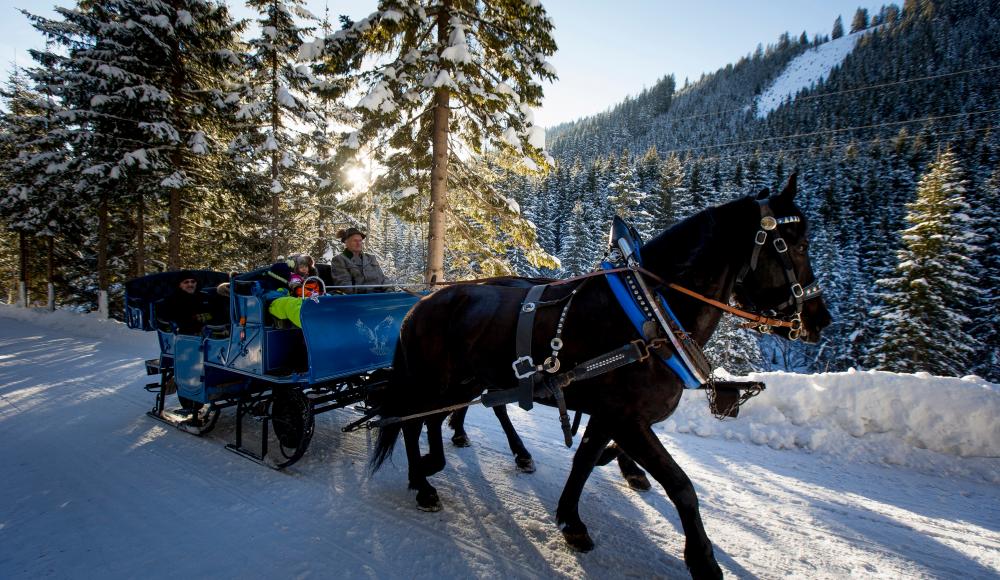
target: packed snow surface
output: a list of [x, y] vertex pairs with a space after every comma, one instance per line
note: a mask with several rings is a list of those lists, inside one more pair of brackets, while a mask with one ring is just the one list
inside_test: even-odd
[[[155, 336], [86, 314], [41, 312], [0, 306], [0, 459], [5, 467], [0, 499], [0, 578], [344, 577], [410, 578], [469, 577], [684, 577], [683, 540], [676, 511], [659, 486], [644, 494], [630, 490], [612, 465], [594, 470], [581, 500], [581, 514], [598, 546], [585, 555], [567, 549], [554, 522], [555, 507], [574, 452], [563, 447], [556, 412], [547, 408], [510, 412], [539, 468], [533, 475], [517, 473], [493, 413], [474, 408], [467, 424], [474, 446], [460, 450], [446, 443], [447, 470], [433, 477], [445, 509], [432, 515], [415, 510], [402, 452], [373, 477], [365, 471], [372, 441], [368, 432], [341, 433], [340, 428], [359, 416], [349, 408], [317, 416], [317, 432], [304, 459], [284, 472], [270, 470], [224, 450], [235, 426], [232, 411], [224, 412], [215, 431], [199, 439], [146, 417], [153, 402], [142, 361], [157, 354]], [[703, 392], [686, 393], [677, 412], [654, 430], [695, 484], [707, 531], [726, 576], [741, 578], [809, 577], [1000, 578], [1000, 389], [977, 377], [952, 378], [872, 372], [813, 375], [766, 373], [750, 377], [767, 383], [767, 390], [747, 404], [738, 419], [718, 422], [708, 414]]]
[[818, 82], [827, 78], [834, 67], [839, 66], [854, 49], [860, 37], [872, 30], [870, 29], [856, 32], [822, 44], [817, 47], [809, 49], [789, 62], [785, 69], [756, 100], [758, 118], [765, 118], [785, 101], [794, 97], [799, 91], [813, 87]]

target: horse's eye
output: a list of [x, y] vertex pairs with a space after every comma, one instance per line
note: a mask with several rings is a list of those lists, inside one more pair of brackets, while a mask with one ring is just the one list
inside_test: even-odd
[[808, 244], [804, 243], [798, 245], [796, 249], [797, 249], [798, 253], [803, 254], [807, 253], [808, 249]]

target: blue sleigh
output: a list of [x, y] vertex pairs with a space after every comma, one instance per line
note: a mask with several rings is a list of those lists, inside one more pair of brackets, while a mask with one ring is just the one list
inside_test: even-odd
[[[268, 314], [268, 292], [276, 284], [264, 269], [236, 276], [231, 280], [227, 323], [206, 326], [199, 335], [180, 334], [172, 324], [156, 318], [156, 306], [175, 288], [176, 273], [153, 274], [126, 283], [126, 321], [130, 327], [158, 332], [160, 356], [146, 361], [147, 374], [160, 376], [158, 381], [145, 386], [157, 396], [148, 415], [199, 436], [213, 430], [223, 409], [236, 407], [234, 439], [226, 448], [250, 459], [280, 470], [302, 458], [312, 437], [315, 414], [360, 403], [365, 416], [345, 427], [344, 431], [356, 428], [370, 418], [365, 401], [383, 384], [392, 361], [402, 320], [419, 298], [416, 294], [397, 292], [351, 295], [328, 295], [304, 299], [301, 310], [302, 329]], [[199, 286], [211, 287], [229, 279], [225, 273], [196, 270]], [[176, 392], [179, 407], [169, 408], [167, 400]], [[246, 422], [261, 425], [255, 433], [247, 433]], [[328, 277], [328, 266], [319, 264], [321, 277]]]

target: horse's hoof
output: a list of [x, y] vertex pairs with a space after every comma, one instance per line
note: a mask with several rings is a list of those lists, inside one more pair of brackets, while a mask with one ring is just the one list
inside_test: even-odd
[[689, 572], [694, 580], [720, 580], [724, 577], [721, 569], [714, 559], [709, 562], [704, 563], [698, 566], [689, 566], [688, 568]]
[[436, 512], [441, 510], [442, 506], [436, 490], [431, 489], [429, 490], [422, 490], [417, 492], [417, 508], [422, 511], [429, 512]]
[[464, 433], [460, 434], [456, 433], [451, 439], [454, 446], [461, 448], [470, 447], [471, 443], [468, 436]]
[[570, 548], [576, 551], [585, 553], [591, 551], [595, 545], [588, 532], [585, 526], [581, 524], [579, 528], [575, 527], [567, 526], [562, 529], [563, 536]]
[[723, 573], [714, 556], [711, 550], [708, 554], [699, 554], [697, 555], [685, 553], [685, 561], [692, 578], [697, 580], [706, 579], [723, 579]]
[[530, 455], [528, 456], [515, 456], [515, 463], [518, 470], [523, 473], [534, 473], [536, 469], [533, 459]]
[[625, 478], [630, 488], [639, 491], [647, 491], [651, 489], [651, 484], [647, 477], [643, 474], [636, 475], [627, 475]]

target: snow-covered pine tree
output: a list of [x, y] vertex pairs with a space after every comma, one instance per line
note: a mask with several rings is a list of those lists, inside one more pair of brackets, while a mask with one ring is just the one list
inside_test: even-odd
[[651, 222], [653, 230], [658, 233], [666, 229], [677, 221], [674, 199], [680, 195], [684, 195], [681, 191], [684, 187], [685, 177], [683, 167], [679, 158], [674, 153], [670, 153], [660, 164], [658, 168], [657, 179], [649, 199], [650, 203], [648, 205], [652, 218]]
[[834, 23], [831, 34], [831, 38], [835, 40], [843, 36], [844, 32], [842, 17], [839, 14]]
[[[30, 295], [38, 295], [38, 285], [31, 289], [31, 280], [40, 278], [42, 261], [33, 257], [41, 253], [37, 239], [43, 239], [48, 262], [47, 273], [49, 308], [54, 307], [53, 280], [54, 238], [59, 235], [61, 244], [73, 246], [79, 237], [70, 238], [67, 234], [79, 233], [78, 206], [72, 197], [65, 175], [58, 170], [68, 165], [70, 154], [65, 133], [58, 121], [59, 105], [48, 93], [49, 70], [40, 68], [32, 71], [15, 69], [7, 85], [0, 93], [6, 109], [0, 117], [0, 176], [0, 218], [8, 229], [18, 233], [18, 253], [21, 300], [27, 303]], [[41, 87], [42, 91], [31, 90], [29, 83]]]
[[869, 25], [869, 14], [867, 8], [859, 7], [856, 11], [853, 17], [850, 32], [855, 33], [866, 29]]
[[[372, 156], [382, 170], [372, 188], [396, 209], [397, 202], [413, 203], [430, 195], [427, 279], [444, 280], [445, 235], [469, 250], [497, 247], [496, 240], [476, 240], [484, 228], [504, 231], [503, 244], [527, 247], [529, 260], [541, 265], [552, 260], [535, 243], [535, 231], [506, 196], [498, 195], [489, 176], [476, 175], [472, 159], [488, 150], [502, 158], [507, 167], [525, 171], [543, 170], [550, 162], [544, 151], [544, 131], [534, 125], [531, 108], [539, 105], [543, 91], [538, 79], [555, 79], [555, 71], [546, 59], [557, 49], [551, 36], [552, 24], [539, 1], [505, 0], [483, 3], [466, 0], [431, 0], [417, 3], [383, 0], [367, 19], [346, 23], [341, 31], [304, 48], [303, 57], [319, 54], [337, 63], [352, 63], [355, 67], [348, 78], [364, 95], [355, 108], [358, 128], [347, 137], [346, 155]], [[469, 263], [491, 258], [487, 256], [472, 256]]]
[[968, 331], [981, 345], [973, 358], [972, 371], [994, 382], [1000, 382], [1000, 167], [997, 167], [983, 187], [970, 197], [977, 232], [981, 235], [978, 257], [979, 268], [978, 272], [979, 290]]
[[904, 372], [924, 371], [947, 376], [960, 376], [968, 372], [977, 346], [976, 340], [963, 329], [971, 322], [966, 313], [977, 293], [976, 278], [969, 270], [978, 251], [965, 197], [966, 187], [955, 155], [948, 150], [939, 154], [919, 183], [915, 200], [908, 204], [906, 220], [910, 227], [902, 231], [903, 249], [898, 252], [897, 277], [879, 280], [883, 287], [882, 304], [875, 312], [883, 320], [883, 335], [873, 354], [878, 368]]
[[713, 365], [721, 366], [731, 373], [736, 374], [746, 374], [761, 369], [762, 354], [756, 333], [741, 326], [742, 320], [732, 316], [724, 316], [705, 348], [705, 354]]
[[649, 194], [639, 189], [639, 181], [635, 166], [628, 150], [625, 150], [618, 159], [611, 181], [608, 185], [610, 192], [607, 199], [614, 209], [614, 213], [636, 228], [644, 240], [649, 239], [651, 232], [651, 216], [644, 208], [646, 198]]
[[[83, 2], [77, 10], [57, 10], [63, 21], [34, 18], [36, 28], [66, 48], [63, 99], [76, 124], [80, 158], [87, 158], [90, 191], [95, 198], [125, 192], [137, 206], [137, 215], [149, 202], [154, 216], [162, 203], [168, 216], [165, 244], [166, 266], [175, 270], [183, 263], [220, 266], [216, 253], [230, 245], [217, 237], [223, 224], [207, 215], [214, 209], [234, 205], [219, 183], [234, 122], [226, 113], [236, 98], [229, 92], [239, 66], [237, 29], [224, 5], [212, 0], [170, 0], [164, 3], [142, 0], [111, 0], [99, 3]], [[91, 38], [83, 43], [65, 31]]]
[[[315, 257], [331, 256], [340, 250], [339, 242], [336, 238], [336, 231], [341, 227], [337, 220], [339, 213], [347, 209], [338, 202], [351, 189], [350, 178], [338, 161], [335, 154], [341, 127], [350, 123], [351, 118], [343, 102], [343, 92], [346, 87], [342, 80], [347, 66], [339, 67], [327, 61], [314, 61], [299, 65], [298, 70], [304, 74], [309, 71], [311, 75], [308, 94], [315, 117], [311, 124], [310, 144], [306, 168], [315, 181], [312, 198], [317, 207], [316, 212], [317, 224], [311, 253]], [[409, 254], [407, 239], [408, 233], [402, 229], [397, 229], [393, 245], [396, 249], [392, 253], [400, 272], [408, 272], [402, 263]], [[328, 4], [322, 19], [315, 30], [325, 38], [334, 32]], [[394, 220], [401, 228], [406, 227]]]
[[255, 174], [251, 180], [259, 187], [263, 186], [268, 193], [269, 205], [267, 236], [270, 248], [270, 262], [279, 256], [308, 250], [314, 242], [317, 232], [319, 211], [312, 194], [319, 186], [302, 170], [309, 131], [302, 131], [303, 127], [315, 126], [319, 118], [308, 104], [306, 92], [315, 82], [310, 70], [297, 64], [298, 55], [305, 38], [314, 28], [298, 23], [303, 18], [316, 19], [305, 10], [303, 0], [247, 0], [246, 5], [257, 13], [258, 36], [248, 40], [249, 50], [245, 55], [245, 80], [240, 88], [241, 104], [237, 117], [244, 130], [233, 144], [244, 153], [242, 160], [249, 172]]

